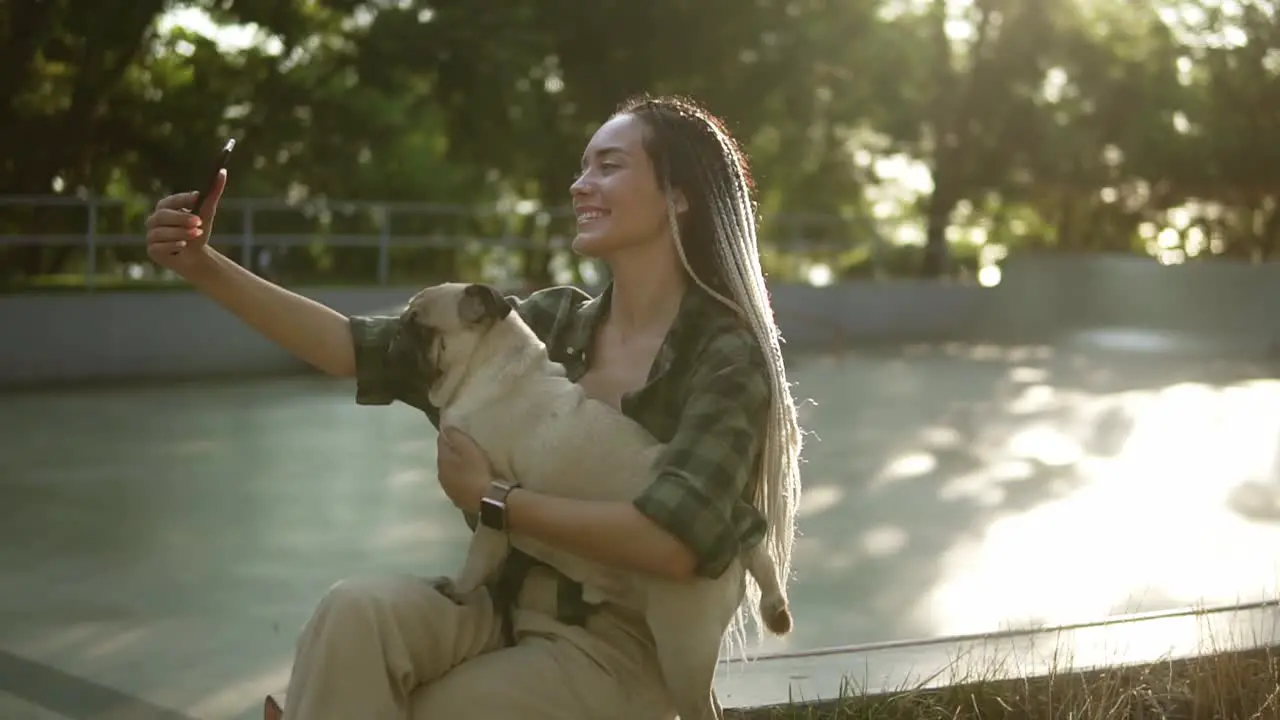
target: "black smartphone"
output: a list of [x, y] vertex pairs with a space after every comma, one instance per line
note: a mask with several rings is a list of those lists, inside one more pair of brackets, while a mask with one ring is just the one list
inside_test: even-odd
[[219, 153], [211, 176], [204, 190], [199, 190], [191, 207], [188, 211], [194, 214], [200, 214], [204, 200], [208, 195], [212, 193], [221, 171], [225, 169], [236, 143], [235, 138], [229, 138]]

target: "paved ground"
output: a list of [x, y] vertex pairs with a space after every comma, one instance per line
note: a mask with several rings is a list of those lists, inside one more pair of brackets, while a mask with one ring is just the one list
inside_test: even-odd
[[[802, 527], [793, 597], [798, 628], [788, 643], [769, 643], [765, 650], [793, 650], [1088, 620], [1111, 614], [1273, 597], [1280, 574], [1280, 380], [1274, 369], [1212, 359], [1090, 350], [1069, 344], [1054, 348], [912, 347], [796, 359], [792, 369], [810, 431]], [[133, 703], [121, 716], [219, 718], [239, 716], [286, 679], [294, 634], [319, 594], [341, 575], [376, 571], [451, 572], [461, 559], [466, 528], [432, 482], [433, 442], [430, 426], [410, 408], [357, 408], [347, 383], [304, 378], [0, 395], [0, 578], [0, 716], [43, 718], [37, 705], [73, 718], [106, 717], [105, 709]]]

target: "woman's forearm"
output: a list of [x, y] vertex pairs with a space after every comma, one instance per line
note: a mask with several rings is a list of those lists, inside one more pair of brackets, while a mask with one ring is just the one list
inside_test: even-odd
[[347, 377], [355, 375], [355, 354], [348, 318], [335, 310], [272, 283], [252, 273], [211, 248], [205, 247], [206, 258], [183, 275], [192, 285], [251, 327], [300, 359], [333, 376]]
[[638, 571], [678, 580], [692, 579], [695, 575], [696, 557], [684, 544], [640, 512], [630, 503], [580, 500], [546, 495], [523, 489], [515, 489], [507, 498], [508, 525], [512, 533], [523, 534], [584, 558], [615, 568]]

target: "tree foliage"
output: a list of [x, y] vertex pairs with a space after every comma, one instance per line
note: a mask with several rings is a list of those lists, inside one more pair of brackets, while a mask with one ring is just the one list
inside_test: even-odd
[[[911, 272], [949, 273], [958, 248], [991, 245], [1150, 252], [1169, 262], [1224, 254], [1266, 260], [1280, 247], [1280, 15], [1275, 3], [1262, 0], [1139, 1], [1101, 0], [622, 0], [479, 3], [456, 0], [8, 0], [0, 13], [0, 196], [51, 195], [151, 198], [200, 183], [213, 152], [228, 134], [238, 138], [232, 194], [239, 198], [344, 199], [429, 202], [476, 207], [526, 200], [525, 220], [433, 217], [392, 220], [417, 232], [534, 237], [522, 260], [526, 276], [545, 281], [553, 262], [554, 208], [562, 206], [584, 142], [620, 101], [636, 92], [691, 94], [728, 119], [753, 156], [767, 244], [780, 251], [799, 238], [818, 241], [831, 262], [854, 275], [856, 250], [874, 237], [887, 250], [919, 237], [928, 251], [911, 255]], [[76, 232], [84, 223], [44, 207], [0, 205], [0, 233]], [[56, 272], [72, 261], [66, 248], [0, 246], [4, 277]], [[328, 223], [331, 232], [376, 233], [386, 219], [369, 214]], [[915, 192], [885, 170], [906, 160], [928, 170]], [[174, 22], [195, 16], [210, 19], [219, 33]], [[355, 249], [327, 262], [368, 263]], [[431, 262], [465, 261], [438, 248]], [[289, 225], [264, 214], [256, 223]]]

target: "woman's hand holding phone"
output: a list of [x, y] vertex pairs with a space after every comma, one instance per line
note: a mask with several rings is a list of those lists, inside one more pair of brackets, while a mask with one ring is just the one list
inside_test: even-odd
[[[222, 150], [212, 180], [205, 190], [173, 194], [160, 200], [146, 222], [146, 239], [148, 255], [156, 264], [185, 276], [198, 262], [207, 257], [206, 250], [219, 202], [227, 183], [226, 162], [234, 145], [233, 139]], [[194, 212], [197, 202], [199, 213]]]

